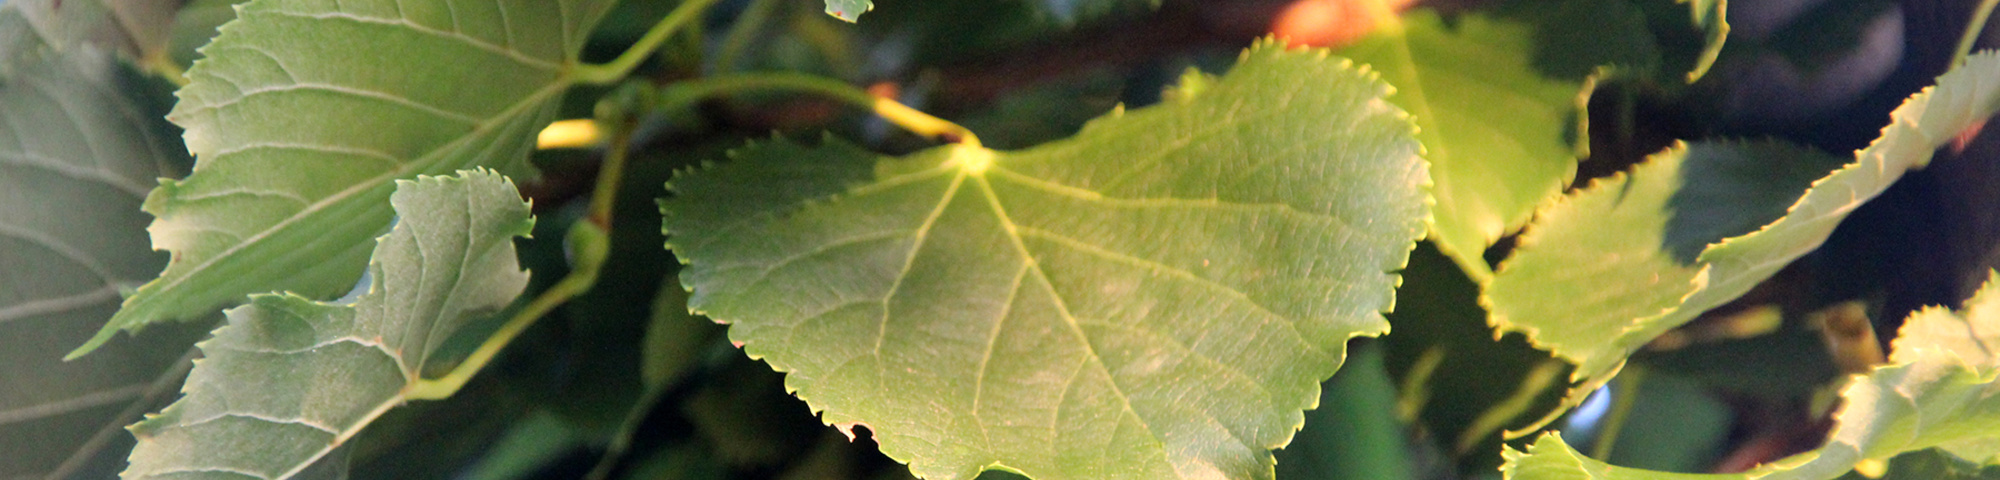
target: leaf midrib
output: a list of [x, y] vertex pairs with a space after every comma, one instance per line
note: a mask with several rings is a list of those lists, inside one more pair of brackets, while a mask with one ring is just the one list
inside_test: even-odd
[[[1072, 314], [1062, 296], [1053, 290], [1053, 283], [1022, 239], [1023, 235], [1034, 235], [1042, 230], [1019, 226], [1010, 217], [985, 174], [971, 174], [947, 161], [935, 167], [900, 175], [865, 185], [831, 197], [835, 199], [858, 197], [950, 173], [953, 178], [924, 220], [914, 230], [893, 236], [910, 235], [913, 241], [895, 280], [879, 302], [884, 307], [874, 345], [869, 356], [879, 359], [887, 336], [888, 302], [893, 299], [936, 223], [968, 178], [972, 178], [992, 212], [1005, 228], [1009, 241], [1025, 260], [1008, 295], [1017, 295], [1027, 274], [1031, 272], [1042, 280], [1070, 329], [1087, 351], [1086, 363], [1093, 363], [1112, 383], [1111, 387], [1126, 413], [1130, 414], [1162, 451], [1167, 448], [1165, 439], [1158, 435], [1144, 416], [1139, 415], [1113, 374], [1090, 343], [1081, 321]], [[1353, 231], [1354, 227], [1338, 216], [1305, 212], [1285, 203], [1254, 203], [1226, 202], [1218, 199], [1192, 200], [1168, 197], [1128, 199], [1113, 199], [1095, 191], [1051, 182], [1012, 171], [1001, 165], [994, 165], [986, 172], [998, 172], [1030, 188], [1094, 202], [1112, 201], [1139, 206], [1181, 206], [1212, 208], [1267, 209], [1280, 214], [1327, 220], [1341, 229]], [[1150, 269], [1159, 270], [1226, 292], [1256, 309], [1277, 319], [1302, 340], [1301, 344], [1314, 353], [1331, 358], [1331, 354], [1307, 339], [1293, 318], [1275, 312], [1242, 292], [1181, 269], [1124, 254], [1116, 254], [1116, 258]], [[975, 381], [972, 416], [979, 417], [978, 406], [986, 369], [999, 334], [1004, 330], [1005, 316], [1004, 312], [990, 334]], [[1194, 351], [1191, 346], [1182, 345], [1189, 355], [1203, 358], [1259, 387], [1275, 403], [1283, 403], [1275, 391], [1246, 372]], [[1248, 449], [1263, 448], [1218, 423], [1219, 427]], [[722, 230], [736, 229], [772, 214], [766, 213], [727, 224]], [[718, 233], [691, 246], [704, 245], [724, 236]], [[1080, 241], [1050, 233], [1054, 237], [1081, 245]], [[886, 236], [878, 233], [857, 238], [878, 239]], [[788, 257], [780, 263], [793, 261], [804, 256]], [[1165, 467], [1179, 473], [1169, 462]], [[773, 269], [766, 269], [760, 276], [768, 275]], [[885, 377], [878, 370], [877, 382]], [[984, 430], [984, 423], [975, 422]]]
[[[1127, 414], [1131, 415], [1162, 452], [1167, 448], [1166, 442], [1145, 418], [1137, 413], [1128, 396], [1120, 385], [1115, 374], [1104, 365], [1102, 355], [1098, 353], [1067, 304], [1066, 300], [1055, 290], [1053, 281], [1041, 267], [1039, 262], [1022, 240], [1017, 228], [989, 182], [983, 175], [974, 175], [979, 190], [993, 213], [1005, 228], [1010, 243], [1025, 260], [1028, 270], [1042, 281], [1047, 293], [1065, 322], [1084, 348], [1089, 360], [1085, 363], [1093, 364], [1104, 374], [1114, 395]], [[946, 195], [940, 203], [939, 211], [951, 201], [952, 195]], [[1180, 478], [1180, 471], [1169, 461], [1166, 467]], [[963, 182], [965, 176], [962, 172], [957, 182]], [[1058, 404], [1058, 417], [1062, 407]]]

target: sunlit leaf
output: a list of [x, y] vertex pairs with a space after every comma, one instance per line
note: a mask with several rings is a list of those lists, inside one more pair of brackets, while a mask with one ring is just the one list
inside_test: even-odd
[[1588, 189], [1542, 215], [1523, 237], [1521, 251], [1505, 263], [1486, 294], [1496, 328], [1527, 332], [1532, 341], [1580, 365], [1574, 378], [1600, 378], [1623, 363], [1625, 357], [1649, 340], [1739, 296], [1786, 265], [1821, 245], [1846, 215], [1887, 188], [1906, 171], [1926, 165], [1933, 152], [1964, 129], [2000, 111], [2000, 54], [1983, 52], [1939, 78], [1938, 85], [1914, 95], [1892, 114], [1892, 122], [1872, 145], [1856, 153], [1856, 159], [1803, 186], [1824, 163], [1801, 152], [1701, 148], [1665, 153], [1633, 173], [1631, 186], [1617, 180]]
[[0, 10], [6, 18], [0, 21], [0, 60], [11, 62], [26, 56], [42, 55], [44, 48], [65, 53], [76, 46], [88, 44], [105, 50], [118, 51], [135, 58], [163, 55], [175, 20], [175, 14], [185, 0], [11, 0], [0, 4]]
[[1844, 402], [1834, 417], [1837, 423], [1827, 443], [1818, 449], [1783, 459], [1736, 476], [1674, 474], [1613, 466], [1581, 455], [1554, 433], [1543, 437], [1523, 452], [1509, 450], [1506, 478], [1631, 480], [1648, 479], [1727, 479], [1816, 480], [1837, 478], [1863, 462], [1885, 462], [1902, 453], [1937, 447], [1960, 458], [1987, 463], [2000, 454], [1992, 436], [2000, 427], [2000, 367], [2000, 295], [2000, 274], [1991, 274], [1985, 287], [1957, 313], [1933, 306], [1908, 318], [1894, 345], [1889, 364], [1853, 380], [1841, 393]]
[[373, 238], [389, 225], [392, 181], [482, 165], [518, 173], [539, 129], [554, 115], [587, 32], [610, 2], [597, 0], [491, 0], [480, 2], [301, 2], [261, 0], [244, 5], [187, 75], [191, 80], [170, 118], [186, 128], [185, 140], [198, 162], [186, 180], [164, 182], [148, 196], [144, 209], [158, 218], [150, 228], [156, 248], [173, 251], [173, 259], [159, 278], [137, 290], [98, 335], [70, 355], [84, 354], [122, 330], [201, 315], [252, 292], [287, 291], [311, 298], [329, 297], [347, 289], [359, 277]]
[[1514, 255], [1506, 261], [1483, 295], [1493, 326], [1503, 331], [1525, 331], [1531, 342], [1579, 365], [1576, 378], [1592, 377], [1613, 369], [1645, 342], [1691, 318], [1672, 317], [1678, 305], [1705, 280], [1695, 258], [1703, 247], [1728, 237], [1749, 233], [1785, 214], [1785, 208], [1815, 181], [1840, 165], [1839, 157], [1775, 142], [1682, 144], [1656, 155], [1630, 172], [1601, 180], [1543, 211], [1521, 238]]
[[1435, 185], [1436, 208], [1432, 239], [1470, 275], [1482, 282], [1492, 275], [1481, 255], [1493, 241], [1524, 224], [1537, 207], [1558, 195], [1576, 172], [1579, 115], [1585, 79], [1601, 64], [1639, 65], [1654, 61], [1658, 51], [1637, 12], [1622, 4], [1582, 0], [1561, 2], [1534, 2], [1506, 15], [1463, 13], [1448, 20], [1427, 9], [1406, 12], [1400, 25], [1388, 25], [1338, 53], [1373, 66], [1397, 91], [1389, 100], [1415, 115]]
[[1425, 172], [1407, 115], [1383, 99], [1389, 88], [1347, 61], [1266, 44], [1248, 51], [1226, 77], [1170, 92], [1161, 106], [1112, 113], [1070, 139], [1011, 153], [955, 144], [898, 158], [881, 157], [835, 141], [814, 148], [780, 140], [743, 149], [731, 163], [677, 177], [665, 206], [670, 247], [685, 261], [691, 308], [727, 323], [748, 354], [789, 373], [786, 384], [834, 426], [868, 426], [884, 452], [926, 478], [970, 478], [985, 469], [1015, 470], [1037, 478], [1271, 478], [1271, 449], [1285, 445], [1344, 356], [1346, 339], [1388, 330], [1381, 313], [1393, 305], [1393, 286], [1425, 219]]
[[185, 475], [252, 475], [262, 478], [284, 478], [312, 466], [384, 412], [409, 400], [422, 366], [449, 337], [468, 322], [501, 309], [524, 289], [529, 275], [518, 267], [513, 238], [528, 233], [533, 223], [511, 180], [484, 170], [461, 172], [459, 177], [424, 177], [400, 182], [391, 200], [400, 221], [379, 240], [369, 267], [372, 283], [353, 304], [328, 304], [289, 294], [255, 295], [248, 305], [226, 311], [228, 323], [199, 345], [205, 357], [190, 373], [181, 400], [130, 428], [139, 440], [123, 478], [181, 478]]

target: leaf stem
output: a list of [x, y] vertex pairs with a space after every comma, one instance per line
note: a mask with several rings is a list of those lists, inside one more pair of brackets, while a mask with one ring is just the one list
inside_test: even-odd
[[404, 398], [415, 400], [430, 400], [446, 398], [458, 391], [503, 349], [535, 322], [558, 306], [589, 291], [594, 285], [610, 252], [610, 231], [613, 209], [629, 152], [634, 124], [628, 120], [615, 122], [605, 160], [599, 171], [596, 187], [585, 218], [573, 224], [566, 234], [565, 243], [569, 249], [571, 269], [566, 276], [520, 309], [466, 358], [444, 375], [435, 379], [421, 378], [406, 387]]
[[677, 7], [645, 33], [638, 41], [610, 62], [602, 64], [578, 64], [573, 66], [570, 72], [571, 78], [583, 83], [598, 85], [608, 85], [623, 79], [634, 69], [652, 54], [675, 32], [698, 19], [707, 7], [719, 0], [684, 0]]
[[[1545, 360], [1527, 373], [1511, 395], [1482, 412], [1459, 436], [1454, 446], [1454, 452], [1461, 455], [1471, 451], [1495, 431], [1500, 431], [1507, 422], [1521, 416], [1532, 408], [1543, 393], [1553, 385], [1564, 370], [1566, 363], [1553, 360]], [[1502, 432], [1502, 439], [1509, 437], [1507, 432]]]
[[747, 91], [770, 90], [788, 90], [822, 95], [838, 101], [869, 110], [893, 124], [921, 136], [974, 147], [982, 146], [976, 135], [968, 129], [952, 122], [927, 114], [891, 99], [872, 96], [860, 89], [844, 82], [814, 75], [772, 72], [732, 74], [695, 79], [670, 85], [661, 100], [667, 108], [677, 108], [676, 102], [691, 102], [703, 98]]
[[2000, 5], [2000, 0], [1982, 0], [1977, 6], [1957, 46], [1950, 65], [1956, 66], [1964, 62], [1976, 43], [1996, 5]]

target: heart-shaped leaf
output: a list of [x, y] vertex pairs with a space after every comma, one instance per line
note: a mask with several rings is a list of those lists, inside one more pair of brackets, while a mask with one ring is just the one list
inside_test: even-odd
[[837, 427], [869, 426], [884, 451], [926, 478], [972, 478], [984, 469], [1012, 470], [1040, 478], [1271, 478], [1271, 450], [1286, 444], [1318, 397], [1319, 384], [1339, 367], [1349, 338], [1384, 333], [1398, 275], [1424, 225], [1427, 177], [1407, 115], [1384, 99], [1390, 88], [1344, 60], [1265, 44], [1253, 48], [1220, 80], [1193, 76], [1157, 107], [1111, 113], [1070, 139], [1011, 153], [957, 144], [891, 159], [833, 141], [815, 148], [780, 140], [746, 148], [730, 163], [676, 177], [665, 207], [670, 247], [685, 261], [692, 308], [725, 323], [747, 353], [789, 373], [786, 383]]

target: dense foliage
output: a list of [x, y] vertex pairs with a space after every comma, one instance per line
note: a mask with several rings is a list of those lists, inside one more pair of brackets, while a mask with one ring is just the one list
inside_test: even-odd
[[0, 10], [0, 464], [0, 478], [777, 478], [1298, 479], [2000, 478], [2000, 139], [1983, 128], [2000, 106], [1999, 28], [1986, 29], [1997, 0], [1473, 0], [964, 0], [5, 0]]

